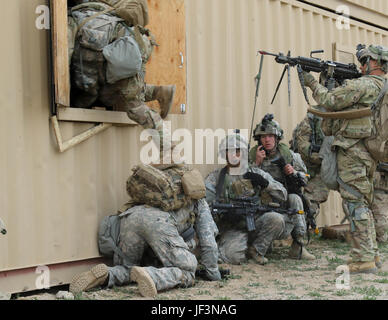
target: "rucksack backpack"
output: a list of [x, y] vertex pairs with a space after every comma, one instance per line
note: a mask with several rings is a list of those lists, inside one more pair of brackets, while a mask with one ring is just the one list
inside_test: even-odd
[[162, 169], [155, 168], [154, 166], [141, 164], [132, 168], [133, 174], [127, 179], [127, 191], [132, 201], [138, 204], [143, 204], [162, 209], [164, 211], [170, 211], [177, 210], [191, 203], [193, 199], [199, 199], [205, 197], [205, 186], [199, 172], [195, 173], [192, 169], [185, 165], [174, 165], [168, 166]]
[[149, 23], [148, 6], [147, 0], [98, 0], [116, 9], [115, 12], [120, 18], [124, 19], [126, 23], [130, 26], [140, 25], [144, 27]]
[[386, 79], [385, 84], [379, 95], [376, 100], [371, 106], [372, 114], [371, 118], [372, 120], [372, 135], [365, 139], [365, 145], [374, 160], [384, 162], [388, 162], [388, 96], [388, 79]]

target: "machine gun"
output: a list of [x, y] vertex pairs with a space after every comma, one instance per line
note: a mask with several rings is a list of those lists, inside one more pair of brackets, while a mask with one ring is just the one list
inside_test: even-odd
[[[302, 191], [302, 187], [306, 186], [306, 183], [302, 176], [298, 174], [294, 174], [286, 176], [286, 189], [289, 194], [294, 194], [298, 195], [301, 199], [303, 203], [303, 208], [306, 213], [306, 217], [307, 231], [311, 227], [314, 231], [315, 235], [319, 233], [314, 216], [310, 209], [308, 202], [304, 195]], [[276, 164], [282, 171], [287, 164], [284, 158], [281, 156], [271, 161], [271, 162]], [[308, 234], [308, 242], [310, 239], [309, 232]]]
[[325, 87], [331, 90], [335, 87], [336, 83], [342, 84], [344, 80], [358, 78], [363, 75], [358, 71], [357, 66], [353, 63], [346, 64], [344, 63], [332, 61], [326, 61], [313, 57], [313, 54], [325, 52], [322, 50], [311, 51], [310, 57], [304, 57], [300, 56], [296, 57], [291, 57], [290, 50], [286, 56], [282, 53], [276, 54], [261, 50], [258, 52], [262, 55], [268, 55], [275, 56], [275, 62], [286, 65], [278, 85], [272, 103], [276, 95], [287, 69], [289, 72], [289, 67], [297, 66], [298, 75], [306, 101], [310, 105], [307, 95], [306, 89], [304, 85], [304, 80], [301, 71], [322, 73], [327, 76]]
[[247, 229], [250, 232], [255, 230], [254, 215], [268, 212], [273, 211], [283, 214], [292, 215], [299, 214], [304, 215], [304, 210], [288, 209], [283, 209], [278, 207], [274, 204], [268, 206], [264, 206], [259, 203], [259, 199], [256, 197], [241, 197], [233, 200], [232, 203], [224, 203], [214, 202], [212, 205], [212, 214], [228, 214], [245, 216], [246, 219]]

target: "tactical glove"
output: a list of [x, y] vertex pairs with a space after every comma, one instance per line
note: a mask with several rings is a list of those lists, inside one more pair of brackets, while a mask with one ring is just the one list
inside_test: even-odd
[[310, 89], [315, 81], [316, 83], [316, 80], [313, 75], [305, 71], [303, 71], [303, 75], [305, 86], [310, 87]]
[[259, 174], [251, 172], [248, 172], [243, 175], [244, 179], [249, 179], [254, 187], [260, 186], [261, 187], [264, 189], [265, 188], [269, 185], [269, 181], [263, 177]]

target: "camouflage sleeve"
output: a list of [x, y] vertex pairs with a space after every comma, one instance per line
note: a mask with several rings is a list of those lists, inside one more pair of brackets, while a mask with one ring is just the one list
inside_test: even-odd
[[306, 183], [308, 182], [308, 176], [306, 176], [307, 172], [307, 168], [301, 157], [302, 156], [298, 153], [295, 153], [291, 151], [293, 159], [293, 166], [296, 172], [299, 176], [303, 178]]
[[298, 153], [296, 153], [292, 151], [291, 152], [293, 160], [293, 166], [296, 171], [304, 173], [307, 173], [307, 169], [305, 164], [301, 157], [302, 156]]
[[312, 132], [312, 131], [307, 115], [299, 125], [297, 131], [295, 135], [295, 141], [297, 148], [298, 152], [301, 154], [302, 158], [307, 159], [309, 158], [309, 152], [311, 144], [310, 139]]
[[313, 96], [316, 102], [326, 108], [332, 111], [338, 111], [349, 107], [357, 103], [366, 92], [367, 86], [365, 86], [365, 81], [362, 78], [358, 79], [346, 80], [342, 86], [336, 88], [329, 92], [327, 88], [323, 86], [316, 82], [312, 88], [313, 92]]
[[195, 205], [195, 209], [197, 216], [195, 224], [196, 233], [199, 241], [200, 253], [201, 257], [200, 258], [201, 263], [204, 267], [208, 276], [210, 280], [216, 281], [221, 280], [221, 275], [218, 268], [218, 247], [215, 238], [219, 232], [217, 227], [213, 219], [208, 205], [205, 199], [199, 199]]
[[206, 200], [208, 203], [212, 203], [216, 198], [216, 187], [218, 178], [220, 171], [221, 170], [216, 170], [212, 172], [208, 174], [209, 175], [205, 178], [206, 196]]
[[263, 177], [268, 180], [269, 184], [265, 190], [268, 191], [271, 196], [278, 200], [282, 201], [286, 201], [287, 199], [287, 192], [283, 185], [277, 181], [268, 173], [256, 167], [251, 167], [251, 171], [255, 173], [259, 174]]

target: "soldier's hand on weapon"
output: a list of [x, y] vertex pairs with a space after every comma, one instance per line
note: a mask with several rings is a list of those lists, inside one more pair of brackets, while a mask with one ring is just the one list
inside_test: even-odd
[[244, 179], [249, 179], [254, 187], [261, 186], [259, 187], [265, 188], [269, 185], [269, 181], [263, 177], [259, 174], [252, 172], [248, 172], [243, 175]]
[[290, 175], [294, 174], [295, 171], [292, 165], [291, 164], [287, 164], [286, 166], [285, 164], [284, 170], [283, 168], [284, 172], [287, 176]]
[[311, 87], [311, 86], [316, 80], [313, 75], [305, 71], [303, 71], [302, 76], [303, 74], [304, 82], [305, 86]]
[[261, 165], [266, 157], [266, 153], [264, 148], [263, 146], [259, 146], [257, 149], [256, 154], [256, 163], [259, 167]]

